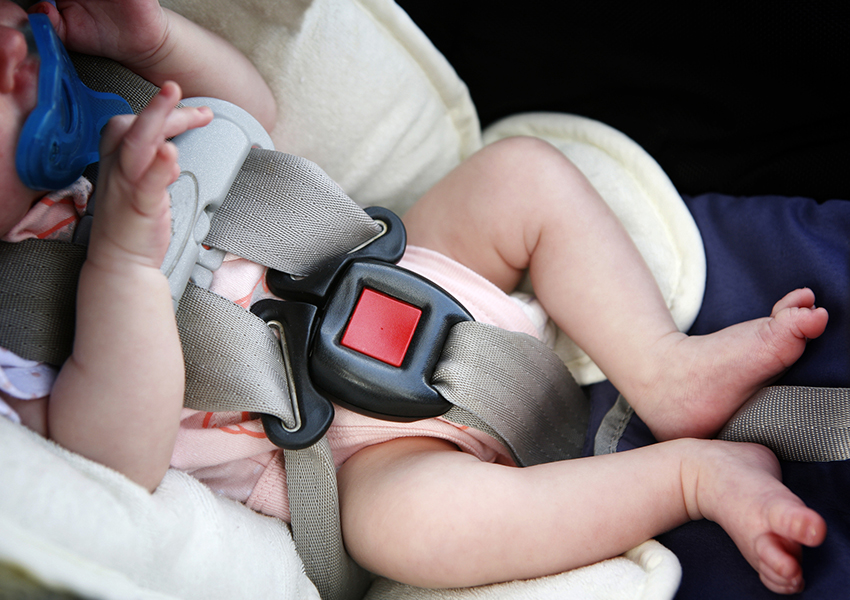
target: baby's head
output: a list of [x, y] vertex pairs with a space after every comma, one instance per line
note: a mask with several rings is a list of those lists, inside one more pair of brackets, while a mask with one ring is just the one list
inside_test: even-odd
[[21, 181], [15, 167], [16, 149], [21, 130], [26, 118], [36, 105], [38, 82], [38, 60], [29, 56], [26, 37], [23, 32], [27, 19], [26, 12], [17, 4], [9, 0], [0, 0], [0, 236], [5, 235], [26, 213], [32, 205], [44, 193], [27, 188]]

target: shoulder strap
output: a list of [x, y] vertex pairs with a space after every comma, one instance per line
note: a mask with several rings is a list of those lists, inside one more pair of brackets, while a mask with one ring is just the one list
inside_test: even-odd
[[85, 246], [49, 240], [27, 240], [20, 243], [0, 242], [0, 344], [25, 358], [55, 365], [62, 364], [72, 349], [75, 316], [76, 284], [86, 253]]

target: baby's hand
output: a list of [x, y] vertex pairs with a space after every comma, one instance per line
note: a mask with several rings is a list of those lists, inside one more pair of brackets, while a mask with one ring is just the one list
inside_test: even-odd
[[57, 33], [69, 50], [113, 59], [131, 68], [133, 64], [157, 60], [155, 56], [165, 48], [168, 37], [168, 17], [159, 4], [158, 0], [57, 0], [55, 6], [49, 2], [40, 2], [31, 8], [29, 12], [40, 12], [48, 15]]
[[106, 126], [101, 142], [101, 162], [95, 197], [96, 211], [88, 253], [88, 262], [110, 270], [121, 269], [134, 264], [159, 269], [167, 250], [171, 233], [170, 198], [167, 188], [179, 175], [176, 147], [165, 139], [211, 122], [212, 112], [205, 108], [174, 108], [180, 99], [180, 87], [169, 81], [138, 117], [127, 115], [115, 117]]

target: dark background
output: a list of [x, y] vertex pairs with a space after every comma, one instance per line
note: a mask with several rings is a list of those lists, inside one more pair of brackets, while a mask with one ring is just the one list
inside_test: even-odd
[[701, 3], [634, 3], [479, 0], [398, 0], [400, 4], [453, 65], [470, 90], [484, 126], [504, 116], [526, 111], [570, 112], [597, 119], [627, 133], [660, 163], [683, 196], [715, 191], [731, 195], [800, 195], [816, 199], [849, 198], [850, 122], [846, 84], [850, 70], [850, 3], [830, 0], [815, 2], [781, 0]]

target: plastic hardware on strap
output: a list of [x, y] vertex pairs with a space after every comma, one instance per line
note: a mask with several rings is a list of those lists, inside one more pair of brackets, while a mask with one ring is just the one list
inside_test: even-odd
[[281, 324], [286, 345], [295, 344], [285, 361], [290, 364], [298, 411], [301, 417], [300, 429], [292, 431], [270, 419], [263, 419], [269, 439], [283, 448], [302, 448], [318, 440], [325, 432], [333, 415], [332, 400], [365, 414], [392, 420], [412, 420], [441, 416], [452, 407], [431, 384], [431, 377], [453, 324], [473, 319], [458, 302], [431, 282], [394, 264], [403, 254], [406, 238], [401, 220], [389, 210], [378, 207], [367, 209], [367, 214], [385, 225], [385, 232], [372, 242], [329, 262], [319, 270], [305, 278], [270, 270], [267, 278], [270, 289], [284, 301], [264, 300], [254, 305], [251, 310], [265, 321]]
[[[317, 311], [317, 306], [298, 302], [282, 303], [271, 299], [256, 303], [252, 308], [252, 312], [262, 322], [276, 331], [279, 351], [286, 376], [286, 388], [293, 415], [291, 420], [287, 421], [267, 412], [262, 415], [263, 426], [269, 440], [282, 448], [297, 450], [309, 447], [320, 439], [330, 426], [334, 416], [333, 406], [313, 385], [308, 369], [307, 359], [310, 351], [310, 330], [303, 325], [314, 321]], [[286, 304], [286, 310], [278, 310], [280, 304]]]
[[784, 386], [770, 386], [763, 389], [747, 402], [733, 417], [719, 434], [719, 438], [732, 441], [760, 443], [770, 448], [781, 459], [790, 461], [817, 462], [844, 461], [850, 458], [850, 388], [827, 388]]
[[27, 118], [20, 133], [16, 157], [16, 167], [19, 177], [28, 188], [39, 190], [58, 190], [68, 186], [81, 176], [86, 166], [99, 160], [99, 145], [101, 130], [112, 116], [132, 113], [129, 104], [118, 95], [95, 92], [84, 85], [78, 77], [68, 54], [45, 14], [30, 14], [29, 22], [40, 60], [36, 106]]
[[[375, 224], [375, 231], [359, 245], [349, 240], [348, 249], [335, 255], [325, 254], [321, 260], [312, 259], [314, 264], [310, 268], [310, 273], [305, 276], [269, 269], [266, 280], [270, 290], [280, 298], [323, 306], [330, 297], [329, 292], [336, 283], [339, 275], [354, 261], [373, 259], [389, 263], [397, 263], [402, 257], [406, 247], [406, 234], [403, 223], [392, 211], [381, 207], [370, 207], [361, 212]], [[335, 210], [328, 206], [325, 211]]]
[[173, 140], [180, 154], [180, 177], [170, 186], [172, 221], [172, 238], [161, 269], [168, 278], [173, 301], [176, 309], [187, 282], [191, 281], [200, 287], [208, 288], [212, 279], [212, 272], [221, 264], [225, 251], [215, 248], [204, 248], [204, 243], [216, 211], [220, 210], [249, 153], [256, 147], [272, 148], [273, 144], [269, 136], [249, 113], [230, 103], [210, 98], [191, 98], [183, 101], [186, 106], [209, 106], [215, 114], [212, 122], [205, 127], [187, 131]]
[[0, 345], [27, 359], [58, 365], [62, 364], [71, 353], [74, 334], [77, 279], [86, 255], [86, 247], [59, 241], [31, 239], [18, 243], [0, 242]]

